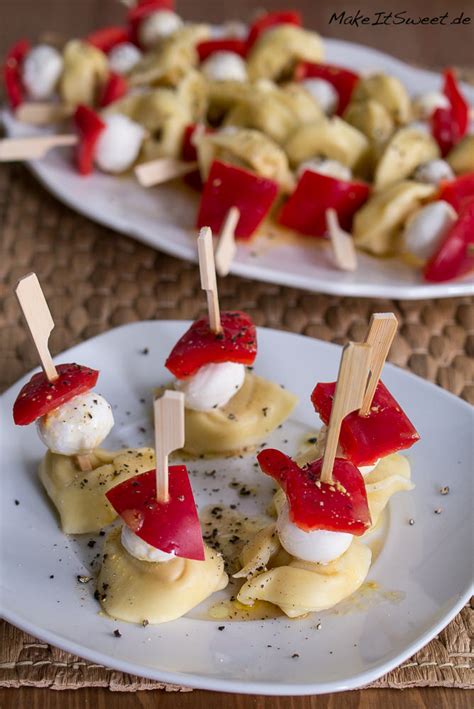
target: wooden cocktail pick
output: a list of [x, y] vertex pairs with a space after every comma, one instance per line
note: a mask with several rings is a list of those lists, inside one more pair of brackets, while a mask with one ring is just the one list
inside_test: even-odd
[[[53, 382], [58, 378], [58, 373], [54, 364], [49, 350], [48, 343], [50, 334], [54, 328], [54, 322], [38, 279], [35, 273], [30, 273], [18, 281], [15, 292], [21, 308], [43, 369], [48, 381]], [[85, 454], [75, 456], [75, 460], [82, 471], [90, 471], [92, 467], [90, 456]]]
[[366, 389], [370, 370], [371, 352], [370, 345], [350, 342], [343, 349], [329, 423], [326, 438], [326, 443], [321, 474], [321, 482], [332, 484], [332, 473], [338, 445], [342, 420], [351, 412], [360, 409]]
[[198, 249], [199, 261], [201, 284], [201, 288], [206, 291], [208, 311], [210, 327], [213, 332], [218, 333], [222, 331], [215, 267], [212, 232], [209, 227], [203, 227], [200, 231], [198, 239]]
[[240, 218], [240, 212], [238, 208], [234, 206], [231, 207], [226, 216], [215, 251], [215, 261], [217, 273], [221, 276], [226, 276], [229, 272], [231, 264], [235, 256], [237, 248], [235, 238], [235, 230]]
[[139, 165], [137, 165], [134, 170], [135, 175], [140, 185], [147, 188], [155, 185], [162, 184], [194, 172], [198, 166], [197, 162], [184, 161], [173, 158], [161, 158]]
[[158, 502], [168, 502], [169, 498], [168, 459], [170, 453], [183, 447], [185, 440], [184, 415], [184, 394], [180, 392], [167, 390], [160, 398], [154, 400], [155, 455], [156, 459], [156, 496]]
[[380, 376], [398, 327], [398, 323], [397, 319], [393, 313], [374, 313], [371, 318], [365, 343], [371, 346], [370, 377], [359, 414], [365, 416], [369, 414], [372, 402]]
[[357, 254], [352, 236], [341, 228], [339, 224], [337, 213], [333, 208], [326, 209], [326, 222], [335, 264], [340, 269], [346, 271], [355, 271], [357, 268]]
[[77, 144], [79, 139], [77, 135], [56, 135], [40, 136], [20, 138], [6, 138], [0, 140], [0, 162], [22, 161], [40, 159], [44, 157], [49, 150], [56, 147], [71, 146]]
[[63, 121], [73, 115], [74, 109], [71, 107], [63, 104], [43, 102], [24, 102], [15, 110], [15, 119], [21, 122], [39, 126], [49, 125]]

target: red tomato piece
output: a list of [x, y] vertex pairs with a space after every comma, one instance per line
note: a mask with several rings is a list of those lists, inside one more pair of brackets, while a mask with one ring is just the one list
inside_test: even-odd
[[[420, 436], [398, 403], [381, 381], [379, 381], [374, 396], [369, 416], [360, 416], [358, 412], [352, 412], [343, 419], [339, 442], [347, 458], [355, 465], [360, 466], [373, 464], [379, 459], [401, 450], [409, 448], [419, 440]], [[335, 383], [319, 383], [312, 392], [311, 400], [315, 409], [324, 423], [328, 424], [330, 416], [335, 389]]]
[[326, 210], [331, 207], [336, 210], [341, 228], [350, 231], [354, 214], [368, 199], [370, 192], [369, 186], [364, 182], [339, 180], [332, 177], [307, 170], [302, 175], [294, 191], [282, 208], [278, 218], [279, 223], [308, 236], [323, 237], [326, 231]]
[[115, 26], [109, 26], [97, 30], [86, 37], [87, 42], [107, 54], [117, 45], [123, 43], [130, 41], [130, 31], [127, 27]]
[[245, 40], [234, 38], [220, 38], [222, 39], [217, 39], [200, 42], [196, 47], [199, 57], [200, 62], [204, 61], [215, 52], [222, 51], [232, 52], [237, 54], [242, 57], [246, 57], [247, 48], [247, 44]]
[[257, 351], [257, 338], [255, 326], [250, 318], [246, 313], [239, 311], [227, 311], [221, 313], [222, 332], [216, 334], [210, 329], [208, 316], [195, 321], [175, 345], [166, 361], [165, 365], [174, 376], [179, 379], [184, 379], [191, 376], [203, 366], [212, 363], [233, 362], [251, 366], [255, 359]]
[[23, 102], [24, 94], [21, 71], [23, 61], [30, 50], [31, 46], [28, 40], [22, 39], [15, 43], [10, 49], [7, 54], [3, 68], [4, 83], [7, 96], [10, 107], [14, 110]]
[[93, 170], [93, 165], [96, 147], [97, 142], [106, 125], [95, 111], [89, 107], [84, 105], [79, 105], [75, 111], [74, 118], [76, 129], [79, 135], [79, 143], [76, 150], [76, 163], [78, 171], [82, 175], [89, 175]]
[[474, 270], [474, 198], [471, 198], [461, 209], [457, 221], [452, 225], [438, 249], [425, 265], [424, 272], [424, 279], [431, 282], [443, 282], [460, 277]]
[[449, 69], [443, 73], [444, 79], [443, 93], [448, 99], [450, 104], [450, 108], [438, 108], [431, 117], [431, 128], [433, 136], [438, 143], [443, 157], [457, 144], [462, 137], [466, 134], [469, 122], [469, 105], [465, 99], [460, 89], [453, 71]]
[[452, 180], [442, 182], [440, 192], [439, 191], [438, 199], [449, 202], [458, 213], [465, 202], [474, 197], [474, 172], [472, 173], [467, 173]]
[[350, 101], [352, 94], [359, 79], [359, 75], [347, 69], [333, 65], [328, 64], [305, 62], [300, 62], [297, 66], [295, 72], [295, 81], [301, 81], [307, 78], [318, 78], [328, 81], [336, 90], [339, 98], [337, 110], [337, 115], [342, 115]]
[[322, 463], [320, 459], [301, 468], [289, 457], [276, 449], [265, 449], [256, 456], [263, 472], [278, 481], [285, 492], [288, 501], [291, 521], [304, 531], [323, 530], [348, 533], [359, 536], [367, 530], [371, 523], [364, 480], [358, 468], [348, 460], [336, 457], [332, 474], [334, 482], [330, 484], [320, 482]]
[[127, 14], [127, 21], [130, 27], [130, 32], [131, 40], [137, 44], [139, 44], [138, 35], [139, 26], [142, 21], [155, 12], [165, 10], [173, 11], [175, 6], [174, 0], [143, 0], [135, 6], [130, 8]]
[[213, 161], [202, 195], [197, 218], [197, 227], [209, 226], [216, 234], [220, 231], [228, 212], [232, 206], [236, 206], [240, 212], [240, 217], [235, 232], [237, 237], [243, 239], [249, 239], [269, 212], [277, 196], [279, 188], [277, 183], [270, 179], [262, 177], [248, 170], [220, 161]]
[[27, 425], [78, 395], [90, 390], [95, 386], [100, 372], [81, 365], [72, 363], [56, 365], [59, 377], [51, 383], [42, 371], [34, 375], [22, 388], [13, 406], [13, 418], [16, 425]]
[[167, 553], [173, 553], [177, 556], [201, 561], [205, 559], [202, 535], [199, 520], [187, 470], [185, 465], [169, 466], [169, 501], [165, 503], [156, 501], [156, 471], [152, 470], [138, 475], [123, 482], [107, 492], [106, 496], [112, 506], [136, 535], [150, 545]]
[[126, 79], [120, 74], [114, 72], [110, 72], [106, 83], [103, 88], [99, 101], [99, 107], [105, 107], [125, 96], [128, 89], [128, 85]]
[[301, 14], [296, 11], [276, 11], [264, 14], [258, 18], [250, 27], [247, 42], [248, 51], [250, 50], [263, 33], [269, 29], [281, 24], [290, 24], [298, 26], [302, 26], [302, 21]]

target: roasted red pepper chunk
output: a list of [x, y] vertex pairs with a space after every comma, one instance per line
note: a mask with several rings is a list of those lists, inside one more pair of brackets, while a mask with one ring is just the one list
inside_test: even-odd
[[109, 26], [97, 30], [86, 37], [87, 42], [103, 52], [107, 54], [117, 45], [130, 41], [130, 31], [127, 27], [115, 26]]
[[179, 379], [184, 379], [192, 375], [205, 365], [215, 363], [231, 362], [240, 363], [248, 366], [253, 364], [257, 351], [257, 338], [255, 326], [250, 318], [246, 313], [239, 311], [227, 311], [221, 313], [222, 332], [216, 333], [211, 330], [208, 317], [196, 320], [175, 345], [166, 361], [165, 365], [174, 376]]
[[[356, 466], [371, 465], [381, 458], [410, 447], [419, 440], [420, 436], [398, 403], [381, 381], [379, 381], [374, 396], [369, 416], [360, 416], [358, 412], [352, 412], [343, 419], [339, 441], [344, 454]], [[335, 390], [335, 383], [318, 383], [312, 393], [311, 400], [315, 409], [326, 425], [329, 421]]]
[[128, 89], [128, 85], [126, 79], [120, 74], [111, 71], [103, 88], [99, 101], [100, 107], [105, 107], [125, 96]]
[[245, 40], [233, 37], [235, 38], [227, 38], [213, 39], [201, 42], [196, 46], [200, 62], [205, 61], [208, 57], [217, 52], [223, 51], [235, 53], [244, 58], [247, 52], [247, 44]]
[[437, 250], [424, 267], [424, 279], [431, 282], [445, 282], [465, 275], [474, 270], [474, 197], [464, 203], [460, 211], [457, 221], [451, 226]]
[[205, 184], [200, 203], [197, 220], [197, 227], [209, 226], [215, 233], [219, 233], [223, 225], [228, 212], [233, 205], [240, 210], [240, 216], [235, 232], [236, 237], [247, 240], [256, 230], [270, 210], [277, 196], [279, 188], [277, 183], [270, 179], [262, 177], [248, 170], [220, 161], [213, 161], [208, 178]]
[[74, 121], [79, 137], [79, 142], [76, 149], [76, 163], [78, 171], [82, 175], [89, 175], [93, 170], [94, 160], [97, 142], [102, 131], [106, 129], [106, 125], [95, 111], [89, 107], [84, 105], [77, 106], [74, 116]]
[[248, 51], [252, 48], [255, 43], [265, 31], [282, 24], [290, 24], [298, 26], [302, 26], [302, 21], [301, 14], [296, 11], [275, 11], [273, 12], [265, 13], [256, 20], [250, 27], [247, 42]]
[[323, 460], [320, 459], [301, 468], [289, 457], [276, 449], [265, 449], [256, 456], [263, 472], [276, 480], [284, 490], [288, 501], [291, 521], [304, 531], [323, 530], [348, 533], [359, 536], [367, 530], [371, 523], [364, 480], [358, 468], [348, 460], [336, 457], [332, 473], [333, 482], [329, 484], [320, 481]]
[[306, 170], [302, 175], [294, 191], [282, 208], [277, 221], [283, 225], [305, 235], [316, 237], [323, 237], [326, 232], [326, 209], [333, 208], [337, 212], [339, 223], [343, 229], [350, 231], [354, 214], [368, 199], [370, 192], [369, 186], [362, 182], [340, 180], [329, 176]]
[[57, 408], [74, 397], [92, 389], [95, 385], [99, 376], [99, 371], [74, 363], [57, 365], [58, 378], [50, 383], [43, 371], [37, 373], [23, 386], [13, 406], [13, 418], [16, 425], [27, 425], [44, 415]]
[[138, 475], [123, 482], [107, 492], [106, 496], [112, 506], [136, 535], [148, 544], [169, 554], [173, 553], [177, 556], [201, 561], [205, 559], [203, 539], [196, 507], [186, 467], [183, 465], [169, 466], [169, 502], [158, 502], [156, 498], [156, 471], [152, 470]]
[[155, 12], [166, 10], [173, 11], [175, 6], [174, 0], [143, 0], [129, 9], [127, 15], [127, 19], [130, 29], [131, 42], [132, 41], [139, 44], [138, 37], [139, 27], [142, 21]]
[[28, 40], [24, 39], [15, 43], [10, 49], [7, 54], [3, 68], [3, 72], [5, 88], [10, 107], [14, 110], [23, 102], [24, 96], [24, 89], [22, 79], [22, 64], [24, 59], [30, 50], [31, 46]]
[[467, 200], [474, 198], [474, 171], [460, 176], [452, 180], [442, 182], [439, 194], [438, 195], [438, 199], [446, 201], [453, 206], [453, 207], [458, 213]]
[[305, 79], [315, 78], [322, 79], [330, 83], [336, 89], [338, 96], [337, 114], [342, 115], [350, 101], [356, 85], [359, 80], [359, 75], [348, 69], [329, 64], [305, 62], [300, 62], [297, 66], [295, 72], [295, 81], [301, 81]]
[[444, 79], [443, 92], [451, 105], [447, 108], [440, 108], [436, 109], [431, 117], [431, 127], [433, 136], [438, 143], [443, 157], [451, 150], [467, 132], [469, 121], [469, 105], [465, 99], [460, 89], [453, 71], [449, 69], [443, 73]]

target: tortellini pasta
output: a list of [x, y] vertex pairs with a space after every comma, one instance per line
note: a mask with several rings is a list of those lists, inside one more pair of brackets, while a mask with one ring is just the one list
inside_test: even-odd
[[412, 115], [410, 98], [407, 91], [401, 81], [394, 77], [382, 73], [360, 78], [356, 86], [352, 97], [352, 101], [364, 101], [368, 99], [373, 99], [384, 106], [391, 116], [394, 122], [398, 125], [406, 124], [410, 120]]
[[100, 88], [105, 82], [109, 72], [107, 58], [104, 53], [90, 44], [79, 40], [71, 40], [65, 46], [63, 52], [63, 70], [59, 82], [59, 93], [63, 102], [67, 105], [74, 106], [81, 104], [91, 105], [95, 103]]
[[405, 180], [394, 184], [374, 194], [362, 207], [356, 214], [353, 223], [353, 237], [357, 246], [375, 255], [381, 256], [394, 254], [398, 247], [397, 238], [407, 218], [426, 201], [435, 195], [437, 187], [409, 180]]
[[369, 507], [372, 523], [372, 528], [376, 526], [382, 513], [391, 497], [396, 493], [402, 491], [408, 491], [414, 489], [414, 486], [410, 479], [411, 475], [409, 460], [401, 454], [394, 454], [381, 459], [378, 464], [364, 479]]
[[297, 61], [303, 60], [313, 62], [321, 62], [324, 55], [322, 41], [318, 34], [290, 24], [283, 24], [268, 30], [261, 35], [251, 50], [248, 57], [248, 73], [250, 80], [265, 78], [276, 80], [289, 76]]
[[452, 149], [446, 158], [451, 167], [456, 174], [461, 174], [470, 172], [474, 172], [474, 134], [469, 134], [463, 137], [458, 144]]
[[382, 189], [393, 183], [411, 176], [419, 165], [435, 159], [440, 156], [439, 148], [435, 140], [427, 133], [414, 127], [407, 126], [398, 130], [387, 144], [376, 167], [374, 177], [374, 189]]

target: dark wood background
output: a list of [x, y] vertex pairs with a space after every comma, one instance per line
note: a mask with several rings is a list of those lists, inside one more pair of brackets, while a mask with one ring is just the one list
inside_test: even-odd
[[[318, 30], [322, 35], [366, 44], [390, 53], [407, 61], [433, 68], [441, 68], [447, 65], [472, 66], [474, 54], [474, 0], [358, 0], [295, 0], [275, 0], [264, 2], [241, 0], [231, 3], [220, 0], [178, 0], [178, 11], [187, 19], [201, 19], [214, 22], [238, 18], [246, 20], [261, 4], [273, 9], [295, 7], [302, 11], [307, 25]], [[77, 709], [81, 708], [102, 709], [167, 709], [172, 707], [179, 709], [286, 709], [409, 709], [413, 708], [454, 709], [471, 706], [469, 692], [454, 689], [426, 688], [403, 690], [371, 689], [314, 697], [274, 698], [221, 694], [199, 691], [181, 694], [146, 691], [135, 693], [113, 693], [105, 689], [85, 689], [61, 692], [35, 688], [0, 689], [0, 709]], [[120, 21], [124, 11], [117, 0], [0, 0], [0, 56], [15, 39], [24, 36], [34, 39], [47, 30], [70, 36], [79, 36], [104, 24]], [[371, 15], [378, 11], [395, 12], [406, 10], [411, 17], [437, 17], [448, 11], [450, 20], [462, 13], [472, 18], [470, 24], [441, 26], [343, 26], [328, 23], [332, 13], [346, 11], [346, 15], [353, 15], [358, 11]]]

